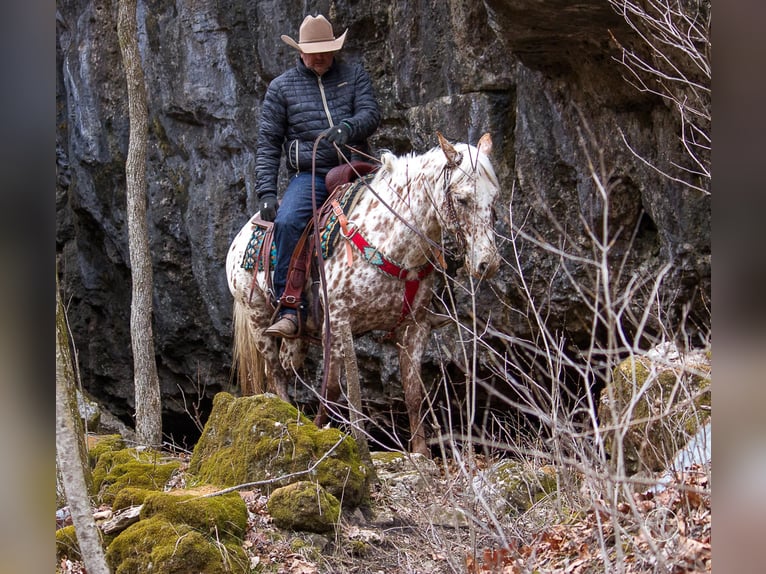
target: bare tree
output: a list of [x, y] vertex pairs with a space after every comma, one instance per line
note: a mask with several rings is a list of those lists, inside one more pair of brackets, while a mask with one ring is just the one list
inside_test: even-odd
[[162, 440], [161, 406], [158, 375], [155, 361], [152, 325], [152, 300], [153, 278], [146, 217], [146, 180], [147, 108], [145, 83], [138, 43], [136, 14], [137, 0], [120, 0], [118, 14], [118, 34], [127, 83], [130, 129], [129, 144], [126, 162], [126, 189], [130, 260], [132, 276], [131, 335], [134, 364], [134, 376], [136, 415], [136, 431], [139, 442], [148, 445], [160, 445]]
[[613, 8], [620, 13], [640, 40], [636, 45], [627, 45], [616, 41], [621, 51], [621, 62], [628, 72], [627, 80], [641, 91], [653, 93], [661, 97], [677, 111], [681, 123], [680, 138], [687, 157], [691, 160], [691, 164], [683, 167], [688, 174], [683, 183], [708, 194], [711, 175], [712, 70], [711, 65], [711, 44], [712, 0], [608, 0]]
[[92, 574], [108, 574], [109, 570], [106, 563], [99, 531], [95, 523], [88, 493], [89, 475], [82, 423], [79, 417], [75, 392], [75, 377], [70, 353], [67, 326], [57, 282], [56, 287], [56, 447], [58, 467], [60, 471], [64, 490], [78, 541], [82, 560], [88, 572]]

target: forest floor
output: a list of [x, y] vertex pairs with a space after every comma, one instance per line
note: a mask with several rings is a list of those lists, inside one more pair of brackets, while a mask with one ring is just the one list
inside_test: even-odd
[[[710, 468], [692, 467], [670, 479], [662, 491], [635, 489], [631, 499], [611, 504], [602, 497], [573, 492], [545, 496], [526, 511], [512, 516], [497, 514], [475, 502], [468, 502], [466, 483], [452, 464], [437, 463], [437, 474], [415, 490], [396, 481], [380, 481], [371, 488], [371, 507], [363, 514], [359, 509], [343, 515], [333, 536], [288, 532], [275, 528], [266, 507], [267, 496], [257, 490], [239, 491], [249, 510], [248, 527], [243, 544], [251, 573], [300, 574], [502, 574], [543, 573], [592, 574], [605, 572], [682, 574], [711, 572], [711, 535]], [[57, 574], [82, 574], [84, 570], [80, 562], [62, 560], [56, 567]], [[456, 500], [462, 511], [452, 519], [442, 510], [455, 507]], [[479, 456], [476, 468], [487, 465]]]

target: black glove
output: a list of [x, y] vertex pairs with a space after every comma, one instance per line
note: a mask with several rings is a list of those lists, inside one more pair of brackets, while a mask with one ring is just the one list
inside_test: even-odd
[[278, 207], [276, 195], [272, 194], [267, 194], [259, 198], [260, 218], [265, 221], [272, 222], [275, 220]]
[[329, 128], [323, 132], [324, 136], [328, 142], [337, 144], [338, 146], [342, 146], [348, 142], [351, 130], [348, 124], [342, 122], [339, 124]]

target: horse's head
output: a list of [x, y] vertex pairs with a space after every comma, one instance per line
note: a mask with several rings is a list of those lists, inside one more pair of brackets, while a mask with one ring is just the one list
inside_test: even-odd
[[451, 145], [441, 134], [437, 132], [441, 148], [447, 160], [444, 170], [443, 206], [442, 211], [445, 215], [443, 226], [455, 236], [458, 246], [462, 249], [468, 271], [476, 278], [491, 277], [498, 269], [500, 259], [495, 242], [494, 225], [494, 204], [499, 192], [499, 184], [489, 157], [492, 149], [492, 141], [489, 133], [483, 134], [476, 147], [465, 144]]

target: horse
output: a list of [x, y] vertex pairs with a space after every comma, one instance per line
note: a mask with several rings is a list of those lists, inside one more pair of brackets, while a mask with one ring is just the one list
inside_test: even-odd
[[[423, 396], [420, 362], [430, 336], [429, 308], [436, 274], [430, 271], [444, 263], [443, 251], [445, 235], [450, 234], [462, 255], [466, 270], [477, 279], [489, 278], [497, 271], [500, 259], [495, 241], [493, 206], [500, 189], [490, 158], [493, 144], [489, 133], [484, 134], [475, 146], [464, 143], [451, 144], [437, 131], [439, 145], [420, 155], [413, 153], [397, 156], [389, 151], [379, 155], [380, 167], [364, 179], [366, 188], [348, 214], [340, 245], [323, 261], [322, 292], [311, 291], [308, 277], [303, 296], [305, 300], [320, 298], [325, 320], [307, 317], [303, 331], [322, 343], [325, 353], [323, 390], [315, 423], [320, 426], [328, 422], [328, 408], [339, 399], [343, 350], [339, 337], [331, 335], [347, 328], [354, 335], [381, 330], [388, 333], [397, 345], [401, 380], [410, 427], [409, 451], [430, 456], [421, 411]], [[243, 396], [271, 391], [289, 403], [288, 384], [294, 371], [301, 366], [307, 347], [307, 338], [281, 339], [263, 334], [274, 316], [273, 294], [269, 292], [268, 268], [247, 270], [242, 262], [260, 215], [256, 212], [234, 238], [227, 255], [226, 270], [229, 289], [234, 299], [233, 320], [233, 360]]]

